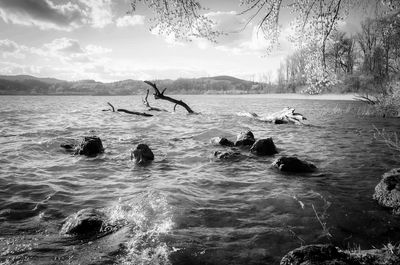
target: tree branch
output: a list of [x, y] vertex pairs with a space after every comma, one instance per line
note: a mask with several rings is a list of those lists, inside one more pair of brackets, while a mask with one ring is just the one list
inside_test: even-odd
[[154, 88], [154, 92], [155, 90], [154, 97], [156, 100], [159, 99], [168, 101], [174, 103], [183, 107], [189, 112], [187, 113], [194, 113], [194, 111], [185, 103], [181, 100], [177, 100], [175, 99], [164, 95], [166, 88], [161, 92], [160, 92], [155, 83], [153, 83], [149, 81], [144, 81], [144, 82]]
[[[131, 111], [124, 109], [117, 109], [116, 111], [118, 112], [122, 112], [130, 114], [144, 116], [149, 117], [153, 116], [153, 115], [146, 113]], [[114, 106], [109, 102], [106, 103], [110, 106], [111, 106], [113, 112], [115, 112], [115, 110]]]

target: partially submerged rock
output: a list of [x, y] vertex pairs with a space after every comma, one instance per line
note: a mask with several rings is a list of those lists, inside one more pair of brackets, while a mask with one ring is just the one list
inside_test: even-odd
[[76, 153], [80, 155], [84, 155], [92, 157], [104, 152], [104, 150], [101, 139], [99, 137], [95, 136], [89, 136], [85, 137], [77, 148]]
[[139, 144], [136, 148], [136, 149], [131, 152], [131, 159], [132, 161], [134, 157], [136, 163], [140, 164], [144, 164], [146, 163], [154, 160], [154, 155], [152, 151], [147, 144]]
[[254, 154], [261, 156], [269, 155], [273, 155], [277, 153], [276, 147], [271, 137], [266, 139], [260, 139], [255, 142], [250, 149], [250, 153], [251, 152]]
[[308, 246], [303, 246], [291, 251], [281, 259], [280, 265], [391, 265], [400, 264], [399, 251], [398, 249], [387, 249], [389, 248], [367, 250], [345, 251], [338, 248], [332, 245], [306, 245]]
[[92, 235], [97, 234], [101, 232], [106, 218], [104, 213], [103, 213], [98, 210], [91, 208], [87, 208], [79, 211], [78, 212], [67, 217], [61, 229], [61, 234], [76, 235], [81, 235], [79, 236], [88, 235]]
[[104, 150], [101, 139], [99, 137], [95, 136], [85, 136], [77, 146], [76, 142], [75, 144], [71, 143], [64, 143], [59, 146], [70, 152], [72, 152], [76, 155], [83, 155], [91, 157], [93, 157], [104, 152]]
[[375, 193], [373, 194], [373, 198], [378, 201], [379, 205], [393, 209], [393, 213], [400, 214], [400, 168], [397, 168], [385, 173], [382, 177], [381, 181], [377, 185], [375, 188]]
[[223, 146], [232, 147], [234, 146], [234, 143], [226, 138], [222, 137], [223, 138], [219, 137], [215, 137], [211, 139], [211, 143], [216, 144], [214, 145], [219, 145]]
[[313, 172], [316, 170], [316, 166], [308, 162], [303, 161], [299, 159], [296, 157], [288, 157], [284, 156], [275, 160], [272, 165], [273, 166], [277, 168], [281, 171], [285, 172], [304, 173], [308, 173]]
[[215, 157], [222, 160], [227, 160], [240, 158], [242, 156], [240, 152], [232, 150], [227, 150], [229, 151], [215, 151], [214, 153], [214, 157]]
[[251, 146], [255, 143], [255, 139], [253, 133], [249, 130], [247, 131], [241, 132], [237, 137], [237, 138], [234, 145], [237, 146]]

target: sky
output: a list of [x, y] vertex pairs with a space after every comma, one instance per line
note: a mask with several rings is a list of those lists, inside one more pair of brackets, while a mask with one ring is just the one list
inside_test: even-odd
[[174, 39], [171, 35], [165, 36], [150, 28], [151, 11], [141, 7], [133, 14], [126, 13], [130, 10], [130, 0], [76, 0], [72, 1], [56, 0], [0, 0], [0, 74], [5, 75], [27, 74], [42, 77], [51, 77], [71, 81], [86, 79], [92, 79], [104, 82], [110, 82], [127, 79], [148, 80], [204, 77], [208, 76], [227, 75], [254, 81], [268, 81], [269, 78], [273, 79], [282, 60], [294, 50], [287, 37], [290, 32], [283, 14], [280, 45], [269, 54], [266, 53], [267, 42], [257, 31], [257, 25], [251, 23], [242, 31], [248, 17], [237, 15], [243, 10], [238, 1], [228, 0], [206, 0], [201, 2], [209, 8], [208, 14], [216, 23], [215, 28], [231, 33], [218, 39], [216, 43], [201, 39], [188, 42]]

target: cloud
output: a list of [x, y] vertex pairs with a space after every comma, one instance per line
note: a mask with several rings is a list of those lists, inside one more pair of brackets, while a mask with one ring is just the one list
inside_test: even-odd
[[121, 17], [116, 20], [116, 26], [119, 27], [126, 27], [131, 26], [142, 25], [144, 24], [145, 16], [139, 15], [126, 15], [122, 17]]
[[25, 46], [26, 45], [21, 45], [13, 41], [8, 39], [3, 39], [5, 40], [0, 40], [0, 53], [3, 58], [13, 57], [18, 59], [22, 59], [26, 57], [26, 53], [30, 52], [31, 53], [37, 53], [36, 49]]
[[113, 50], [106, 48], [91, 44], [82, 47], [78, 40], [74, 39], [64, 38], [54, 39], [52, 42], [43, 45], [45, 51], [49, 55], [54, 57], [58, 57], [62, 62], [73, 63], [91, 63], [96, 61], [98, 56], [104, 54], [109, 53]]
[[84, 25], [90, 25], [96, 28], [102, 28], [109, 24], [111, 24], [113, 19], [111, 7], [111, 0], [77, 0], [73, 2], [69, 1], [64, 4], [55, 4], [59, 1], [51, 0], [0, 0], [0, 17], [7, 23], [29, 26], [35, 26], [43, 30], [52, 29], [70, 31]]
[[78, 40], [71, 39], [65, 38], [60, 38], [54, 40], [50, 43], [45, 44], [44, 46], [49, 50], [52, 52], [63, 54], [79, 54], [84, 53], [78, 41]]
[[76, 27], [84, 21], [84, 15], [78, 5], [70, 3], [60, 5], [56, 5], [52, 2], [48, 0], [43, 0], [39, 1], [35, 0], [0, 0], [0, 17], [7, 23], [11, 23], [29, 26], [36, 26], [42, 29], [47, 29], [70, 30], [75, 27]]
[[96, 28], [102, 28], [109, 24], [113, 23], [113, 19], [111, 5], [111, 0], [80, 0], [82, 4], [86, 5], [86, 11], [89, 15], [91, 25]]

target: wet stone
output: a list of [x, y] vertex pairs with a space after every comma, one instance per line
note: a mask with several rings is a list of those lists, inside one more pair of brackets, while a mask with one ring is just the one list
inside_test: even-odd
[[87, 208], [79, 211], [78, 212], [67, 217], [61, 229], [61, 234], [78, 235], [90, 235], [100, 233], [104, 224], [105, 218], [106, 220], [104, 213], [92, 208]]
[[214, 153], [214, 157], [215, 157], [222, 160], [237, 159], [241, 157], [242, 156], [241, 153], [237, 151], [230, 150], [228, 151], [215, 151]]
[[77, 148], [76, 151], [77, 154], [92, 157], [104, 152], [104, 150], [101, 139], [99, 137], [95, 136], [88, 136], [86, 137], [85, 137]]
[[308, 162], [304, 161], [301, 160], [296, 157], [288, 157], [284, 156], [275, 160], [272, 165], [273, 166], [277, 168], [281, 171], [283, 172], [304, 173], [310, 173], [315, 171], [316, 170], [316, 166]]
[[241, 132], [237, 137], [236, 141], [235, 142], [235, 146], [251, 146], [255, 143], [255, 139], [253, 133], [250, 131], [244, 131], [246, 132]]
[[277, 153], [276, 147], [271, 137], [266, 139], [260, 139], [255, 142], [250, 149], [250, 153], [251, 151], [252, 153], [260, 156], [273, 155]]
[[146, 163], [154, 160], [154, 155], [152, 151], [147, 144], [139, 144], [131, 153], [131, 160], [133, 160], [134, 159], [136, 163], [140, 164], [144, 164]]

